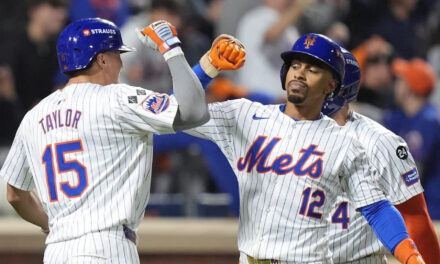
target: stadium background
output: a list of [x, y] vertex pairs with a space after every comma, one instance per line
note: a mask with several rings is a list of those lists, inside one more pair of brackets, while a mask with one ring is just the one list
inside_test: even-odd
[[[147, 25], [151, 19], [160, 18], [168, 19], [177, 26], [187, 60], [194, 66], [217, 34], [226, 33], [241, 37], [238, 28], [251, 33], [261, 25], [256, 24], [247, 29], [241, 20], [257, 8], [282, 0], [52, 0], [36, 0], [24, 1], [2, 0], [0, 4], [0, 141], [0, 166], [4, 159], [23, 114], [42, 98], [65, 83], [66, 78], [58, 72], [53, 46], [60, 29], [70, 21], [83, 17], [98, 16], [112, 20], [120, 26], [127, 44], [138, 45], [132, 31], [135, 26]], [[212, 143], [179, 134], [156, 138], [152, 193], [146, 215], [139, 232], [140, 237], [139, 250], [142, 260], [152, 263], [235, 263], [238, 255], [236, 244], [238, 201], [235, 178], [216, 147]], [[429, 61], [438, 78], [440, 71], [440, 0], [284, 0], [293, 4], [300, 1], [306, 5], [297, 18], [290, 18], [289, 30], [298, 34], [309, 32], [324, 33], [336, 39], [348, 49], [361, 56], [363, 73], [359, 101], [353, 106], [360, 112], [380, 122], [388, 111], [399, 109], [393, 100], [393, 77], [391, 73], [391, 63], [396, 58], [411, 59], [417, 57]], [[5, 199], [5, 183], [0, 182], [0, 263], [41, 263], [44, 246], [44, 235], [35, 227], [17, 217]], [[161, 92], [170, 91], [170, 75], [162, 58], [143, 50], [140, 56], [123, 58], [124, 64], [121, 81]], [[409, 145], [417, 161], [426, 193], [427, 201], [438, 235], [440, 228], [440, 198], [437, 191], [440, 185], [440, 147], [428, 149], [419, 146], [425, 135], [423, 130], [421, 135], [410, 137]], [[281, 102], [277, 85], [256, 87], [242, 79], [238, 73], [225, 73], [207, 89], [209, 101], [219, 101], [243, 96], [266, 103]], [[270, 50], [249, 50], [248, 56], [266, 58], [261, 67], [273, 65], [275, 73], [281, 67], [276, 37]], [[440, 82], [438, 80], [426, 102], [440, 108]], [[440, 135], [440, 129], [428, 129], [426, 133]], [[426, 157], [432, 157], [431, 166], [426, 165]], [[246, 66], [239, 73], [250, 70]], [[251, 73], [264, 76], [265, 72]]]

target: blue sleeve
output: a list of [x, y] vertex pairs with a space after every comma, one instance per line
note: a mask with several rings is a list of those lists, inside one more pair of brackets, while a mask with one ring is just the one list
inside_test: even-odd
[[192, 68], [193, 71], [196, 75], [200, 81], [202, 85], [203, 89], [207, 90], [206, 89], [209, 84], [213, 79], [205, 73], [201, 67], [200, 63], [196, 65]]
[[404, 221], [402, 217], [395, 207], [386, 200], [381, 201], [377, 202], [359, 209], [362, 214], [366, 219], [372, 228], [376, 235], [385, 247], [393, 254], [396, 247], [401, 241], [409, 237]]

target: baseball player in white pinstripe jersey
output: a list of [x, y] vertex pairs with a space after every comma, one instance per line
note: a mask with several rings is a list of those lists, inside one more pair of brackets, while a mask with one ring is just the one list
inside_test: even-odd
[[[141, 31], [137, 30], [140, 39], [150, 47], [160, 51], [169, 65], [173, 81], [174, 95], [158, 94], [147, 90], [118, 83], [118, 76], [122, 65], [120, 53], [134, 51], [123, 44], [119, 30], [112, 22], [97, 18], [79, 20], [67, 26], [60, 35], [57, 45], [60, 67], [69, 77], [69, 82], [65, 87], [52, 93], [26, 114], [18, 130], [14, 141], [0, 174], [8, 183], [8, 199], [20, 215], [26, 220], [43, 228], [47, 234], [44, 263], [140, 263], [136, 248], [136, 231], [143, 216], [149, 194], [151, 171], [153, 133], [170, 133], [202, 124], [209, 119], [205, 96], [201, 85], [184, 58], [176, 32], [173, 26], [164, 21], [158, 21]], [[41, 203], [30, 190], [35, 188]]]
[[186, 130], [190, 134], [212, 140], [217, 144], [228, 159], [236, 174], [239, 183], [240, 197], [240, 214], [238, 240], [241, 263], [332, 263], [327, 234], [329, 223], [328, 218], [338, 195], [345, 189], [350, 199], [368, 220], [391, 252], [402, 252], [400, 260], [405, 264], [410, 258], [413, 263], [424, 263], [409, 237], [401, 216], [389, 203], [375, 181], [376, 171], [370, 165], [364, 150], [355, 137], [355, 133], [348, 133], [345, 127], [338, 126], [335, 122], [319, 112], [324, 99], [337, 89], [344, 74], [344, 63], [339, 46], [324, 36], [312, 33], [301, 37], [294, 45], [292, 50], [281, 54], [285, 62], [281, 70], [282, 87], [287, 90], [288, 100], [287, 104], [266, 106], [243, 99], [210, 104], [209, 109], [211, 117], [209, 122], [197, 128]]
[[[395, 204], [403, 216], [409, 231], [410, 236], [414, 240], [426, 263], [438, 264], [440, 260], [440, 248], [432, 222], [427, 211], [423, 195], [423, 191], [414, 159], [409, 152], [405, 141], [378, 123], [350, 109], [348, 104], [355, 100], [359, 89], [360, 75], [360, 69], [357, 60], [349, 51], [342, 49], [346, 64], [345, 69], [345, 75], [341, 90], [337, 96], [325, 101], [322, 109], [323, 113], [335, 119], [340, 125], [344, 125], [355, 133], [361, 144], [365, 147], [367, 155], [372, 165], [377, 171], [379, 176], [377, 180], [391, 203]], [[330, 219], [332, 223], [329, 229], [330, 247], [333, 254], [334, 263], [368, 263], [377, 264], [386, 263], [385, 249], [361, 214], [357, 212], [345, 195], [340, 195]]]

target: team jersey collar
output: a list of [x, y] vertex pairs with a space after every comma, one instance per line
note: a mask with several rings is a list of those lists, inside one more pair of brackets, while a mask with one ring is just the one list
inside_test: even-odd
[[[284, 112], [286, 105], [287, 104], [281, 104], [279, 107], [280, 111], [284, 113]], [[312, 121], [319, 120], [323, 118], [323, 116], [322, 111], [319, 116], [319, 117], [314, 120], [310, 120]], [[303, 121], [301, 120], [291, 117], [294, 121]]]

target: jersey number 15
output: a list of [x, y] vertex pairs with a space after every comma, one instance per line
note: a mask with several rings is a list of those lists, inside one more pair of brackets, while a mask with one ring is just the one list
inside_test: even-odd
[[[45, 166], [47, 183], [50, 202], [54, 202], [58, 201], [58, 193], [56, 181], [56, 175], [72, 171], [76, 173], [77, 177], [77, 183], [74, 187], [67, 181], [60, 182], [59, 187], [64, 194], [69, 198], [80, 197], [88, 186], [87, 168], [83, 164], [76, 160], [66, 160], [64, 154], [83, 151], [81, 140], [77, 140], [75, 141], [64, 142], [51, 145], [47, 145], [42, 156], [42, 162]], [[57, 174], [55, 173], [55, 163], [56, 161], [57, 169]]]

